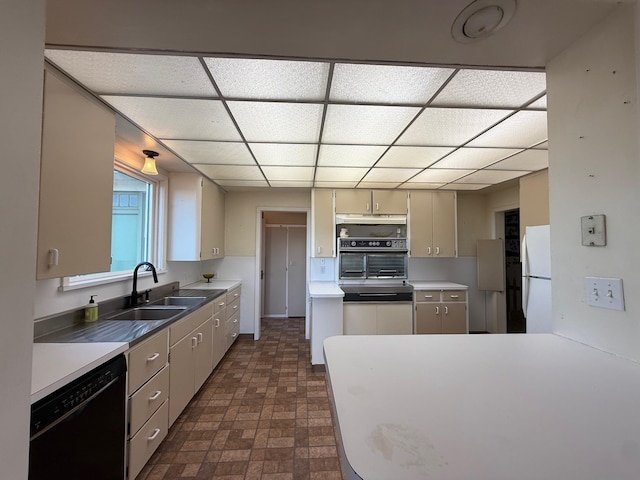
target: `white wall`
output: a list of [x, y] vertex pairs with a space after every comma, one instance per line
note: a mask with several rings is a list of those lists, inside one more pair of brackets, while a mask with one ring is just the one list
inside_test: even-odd
[[[557, 333], [623, 356], [640, 361], [640, 305], [637, 294], [640, 290], [640, 256], [638, 246], [640, 242], [640, 187], [637, 109], [636, 46], [635, 22], [638, 16], [634, 5], [624, 5], [585, 36], [550, 62], [547, 68], [549, 145], [550, 163], [549, 172], [554, 328]], [[587, 306], [583, 283], [586, 276], [618, 277], [623, 279], [627, 311], [621, 312]], [[603, 247], [586, 247], [581, 245], [580, 216], [605, 213], [607, 226], [607, 245]]]
[[2, 335], [0, 335], [0, 384], [0, 461], [2, 478], [20, 480], [27, 478], [31, 379], [31, 363], [33, 328], [33, 299], [35, 287], [35, 262], [40, 154], [45, 4], [43, 0], [24, 1], [20, 0], [5, 0], [0, 8], [0, 62], [3, 66], [0, 77], [0, 130], [2, 134], [2, 173], [0, 177], [0, 242], [0, 269], [2, 276], [0, 295]]

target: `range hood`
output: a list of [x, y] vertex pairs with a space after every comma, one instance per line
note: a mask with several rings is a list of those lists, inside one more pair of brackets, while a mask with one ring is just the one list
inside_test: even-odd
[[406, 225], [407, 221], [407, 215], [372, 215], [350, 214], [336, 214], [335, 218], [336, 220], [336, 224], [351, 224], [374, 225]]

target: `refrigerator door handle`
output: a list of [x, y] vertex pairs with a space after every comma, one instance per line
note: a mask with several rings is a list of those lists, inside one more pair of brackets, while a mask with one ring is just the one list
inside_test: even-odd
[[522, 241], [521, 248], [521, 255], [522, 271], [522, 275], [525, 277], [529, 276], [529, 265], [527, 247], [527, 243], [526, 234], [525, 234]]
[[522, 308], [525, 319], [527, 316], [527, 312], [529, 293], [529, 288], [530, 278], [527, 276], [523, 276], [522, 279]]

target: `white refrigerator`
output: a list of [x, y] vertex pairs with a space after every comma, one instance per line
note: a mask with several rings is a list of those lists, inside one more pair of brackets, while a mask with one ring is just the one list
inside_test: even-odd
[[550, 225], [526, 227], [521, 252], [523, 277], [522, 282], [522, 304], [524, 315], [526, 319], [526, 333], [551, 333], [553, 326], [551, 295]]

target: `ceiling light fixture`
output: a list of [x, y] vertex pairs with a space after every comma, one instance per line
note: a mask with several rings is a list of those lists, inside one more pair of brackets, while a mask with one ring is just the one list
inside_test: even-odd
[[467, 43], [479, 40], [487, 37], [493, 34], [505, 26], [510, 20], [515, 12], [516, 6], [516, 0], [476, 0], [467, 6], [456, 18], [452, 26], [451, 32], [454, 39], [459, 42], [463, 43]]
[[143, 166], [141, 172], [148, 175], [159, 175], [156, 167], [155, 157], [159, 155], [157, 152], [149, 150], [142, 150], [143, 154], [146, 155], [145, 161]]

